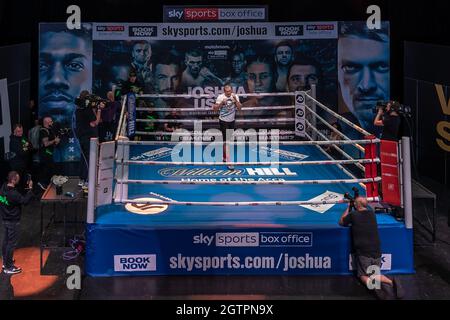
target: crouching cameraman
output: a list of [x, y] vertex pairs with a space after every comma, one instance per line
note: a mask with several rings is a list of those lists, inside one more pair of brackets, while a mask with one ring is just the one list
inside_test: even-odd
[[398, 102], [393, 101], [389, 101], [386, 103], [379, 103], [377, 107], [378, 108], [378, 112], [375, 118], [374, 123], [375, 126], [382, 126], [382, 132], [381, 139], [384, 140], [394, 141], [398, 141], [400, 137], [400, 133], [401, 119], [398, 111], [400, 106]]
[[[361, 281], [365, 285], [370, 289], [371, 277], [370, 267], [375, 267], [381, 270], [381, 248], [375, 212], [368, 207], [367, 199], [355, 192], [355, 198], [350, 198], [347, 193], [345, 198], [350, 199], [349, 206], [342, 215], [339, 221], [340, 226], [351, 227], [352, 244], [353, 254], [357, 276]], [[379, 274], [372, 277], [381, 284], [387, 284], [400, 300], [403, 296], [403, 291], [396, 280], [393, 281], [383, 275]]]
[[80, 97], [75, 100], [77, 106], [76, 113], [76, 134], [79, 141], [81, 149], [80, 170], [80, 183], [84, 183], [87, 181], [88, 175], [90, 139], [98, 137], [98, 127], [101, 117], [101, 111], [105, 106], [106, 101], [97, 96], [92, 95], [87, 91], [85, 90], [80, 93]]

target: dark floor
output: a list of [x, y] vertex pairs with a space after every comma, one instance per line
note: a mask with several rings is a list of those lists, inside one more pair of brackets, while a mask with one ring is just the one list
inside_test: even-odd
[[[0, 275], [0, 300], [17, 299], [62, 299], [67, 300], [82, 299], [200, 299], [204, 300], [219, 299], [245, 299], [249, 300], [278, 299], [376, 299], [373, 295], [353, 277], [349, 276], [194, 276], [116, 277], [112, 278], [98, 278], [82, 277], [81, 290], [69, 290], [65, 284], [71, 274], [66, 274], [66, 267], [72, 264], [83, 266], [83, 257], [70, 261], [64, 261], [61, 256], [66, 250], [51, 250], [47, 257], [44, 251], [45, 261], [44, 276], [39, 273], [39, 240], [40, 226], [39, 205], [37, 201], [25, 208], [21, 226], [22, 231], [18, 249], [15, 254], [18, 265], [24, 268], [24, 273], [13, 276]], [[438, 195], [437, 222], [437, 238], [435, 243], [431, 242], [432, 207], [426, 200], [415, 200], [414, 205], [415, 225], [415, 261], [416, 275], [398, 276], [406, 290], [406, 299], [450, 299], [450, 227], [448, 223], [448, 213], [450, 209], [450, 190], [429, 180], [420, 179], [422, 184]], [[82, 225], [74, 228], [68, 227], [68, 234], [82, 234]], [[62, 224], [52, 231], [61, 236]], [[3, 230], [0, 230], [0, 237], [3, 237]], [[58, 238], [53, 236], [50, 243]]]

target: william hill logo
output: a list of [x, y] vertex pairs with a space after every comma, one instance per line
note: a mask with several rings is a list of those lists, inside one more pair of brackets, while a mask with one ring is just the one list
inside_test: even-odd
[[175, 167], [176, 168], [168, 168], [162, 169], [158, 171], [161, 176], [168, 177], [180, 177], [191, 176], [195, 177], [216, 176], [296, 176], [298, 173], [293, 172], [288, 168], [269, 167], [237, 169], [232, 171], [230, 170], [224, 170], [205, 168], [199, 168], [191, 169]]
[[156, 37], [157, 35], [157, 30], [156, 26], [151, 26], [145, 25], [147, 26], [130, 26], [129, 29], [129, 36], [132, 37]]
[[128, 272], [147, 271], [156, 271], [156, 254], [141, 254], [139, 255], [114, 255], [114, 271], [124, 271]]

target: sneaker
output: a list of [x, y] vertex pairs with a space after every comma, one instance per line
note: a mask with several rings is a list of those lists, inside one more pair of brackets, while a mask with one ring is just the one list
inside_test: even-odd
[[79, 180], [78, 185], [78, 187], [83, 187], [85, 182], [83, 181], [85, 180]]
[[11, 268], [7, 269], [3, 269], [3, 273], [8, 274], [17, 274], [23, 271], [22, 270], [20, 267], [12, 266]]
[[[5, 269], [5, 265], [3, 263], [2, 266], [2, 270]], [[13, 265], [15, 263], [15, 259], [13, 259]]]
[[38, 183], [37, 185], [44, 191], [46, 191], [47, 187], [47, 186], [39, 182]]
[[230, 165], [227, 167], [228, 169], [233, 171], [234, 170], [234, 166], [232, 165]]

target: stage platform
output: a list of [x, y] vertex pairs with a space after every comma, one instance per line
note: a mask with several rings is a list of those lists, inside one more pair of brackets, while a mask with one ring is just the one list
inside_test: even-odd
[[[159, 206], [113, 204], [96, 207], [95, 222], [87, 225], [87, 254], [86, 273], [92, 276], [197, 274], [350, 274], [350, 250], [351, 242], [349, 229], [338, 225], [339, 218], [346, 208], [346, 204], [307, 206], [192, 206], [181, 205]], [[129, 184], [128, 199], [144, 198], [179, 201], [282, 201], [339, 199], [353, 187], [358, 187], [362, 194], [364, 189], [358, 184], [331, 183], [327, 184], [289, 184], [271, 185]], [[250, 166], [237, 166], [233, 172], [224, 166], [130, 165], [128, 179], [159, 180], [219, 181], [224, 178], [230, 181], [250, 181], [335, 180], [351, 178], [336, 165], [282, 165], [278, 167]], [[377, 214], [383, 254], [383, 270], [388, 273], [413, 273], [412, 230], [406, 229], [403, 223], [386, 214]], [[269, 150], [279, 156], [279, 161], [301, 161], [330, 160], [315, 146], [283, 146]], [[130, 146], [130, 160], [170, 161], [173, 145], [161, 146]], [[258, 161], [264, 161], [260, 156], [263, 149], [245, 148], [245, 161], [252, 161], [256, 155]]]

